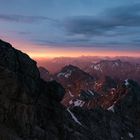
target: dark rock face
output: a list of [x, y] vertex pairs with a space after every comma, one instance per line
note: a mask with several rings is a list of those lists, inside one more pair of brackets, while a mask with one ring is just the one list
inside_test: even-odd
[[[36, 136], [37, 132], [35, 131], [42, 131], [38, 133], [44, 133], [42, 134], [44, 135], [40, 134], [42, 138], [45, 137], [46, 133], [44, 129], [39, 128], [38, 123], [44, 119], [48, 122], [47, 118], [50, 114], [49, 107], [57, 110], [56, 104], [58, 104], [62, 99], [65, 93], [65, 91], [61, 85], [54, 81], [50, 82], [45, 82], [42, 80], [40, 78], [39, 72], [35, 61], [31, 60], [27, 55], [15, 49], [8, 43], [1, 41], [0, 42], [0, 124], [3, 124], [5, 127], [5, 131], [7, 131], [7, 129], [11, 129], [15, 132], [11, 135], [7, 132], [4, 133], [7, 133], [3, 137], [4, 140], [10, 140], [10, 138], [16, 139], [15, 133], [17, 136], [22, 138], [37, 137], [40, 139], [40, 136]], [[38, 110], [42, 110], [43, 112], [39, 115], [39, 120], [38, 117]], [[48, 115], [46, 116], [40, 116], [44, 111], [45, 113], [43, 113]], [[0, 136], [2, 135], [0, 131]], [[53, 111], [50, 113], [53, 114]], [[3, 138], [1, 137], [0, 137], [1, 140]], [[45, 125], [49, 127], [47, 124]], [[56, 127], [54, 126], [52, 125], [52, 127]], [[43, 109], [44, 107], [45, 106], [44, 110]]]
[[1, 57], [0, 62], [1, 66], [2, 66], [9, 69], [10, 70], [16, 73], [29, 76], [35, 79], [38, 79], [39, 77], [39, 71], [37, 67], [36, 66], [36, 62], [30, 59], [29, 56], [23, 53], [18, 50], [14, 49], [9, 43], [4, 42], [0, 40], [0, 59]]
[[2, 41], [0, 41], [0, 93], [0, 110], [1, 118], [0, 122], [5, 124], [9, 127], [11, 127], [20, 134], [23, 135], [29, 135], [31, 131], [31, 127], [34, 123], [34, 107], [33, 105], [34, 101], [39, 93], [39, 87], [38, 89], [39, 79], [39, 72], [36, 66], [36, 63], [30, 59], [27, 55], [15, 49], [9, 44]]
[[[129, 136], [134, 139], [140, 139], [140, 117], [139, 119], [140, 113], [140, 87], [137, 83], [132, 80], [128, 80], [129, 84], [127, 88], [128, 92], [126, 96], [124, 97], [126, 98], [122, 98], [116, 105], [115, 108], [114, 108], [117, 115], [120, 116], [123, 121], [123, 124], [125, 127], [121, 129], [126, 129], [122, 131], [126, 131], [128, 132], [129, 130]], [[132, 134], [134, 135], [131, 135]]]
[[29, 56], [15, 49], [8, 43], [1, 41], [0, 42], [0, 66], [1, 66], [6, 69], [7, 69], [12, 72], [15, 73], [20, 81], [20, 83], [21, 83], [25, 86], [28, 93], [29, 94], [34, 96], [34, 98], [36, 93], [37, 95], [39, 88], [38, 90], [39, 79], [40, 77], [38, 68], [36, 66], [36, 62], [30, 59]]
[[64, 88], [58, 83], [54, 81], [46, 82], [40, 79], [39, 72], [37, 68], [36, 63], [25, 54], [15, 49], [9, 44], [0, 40], [0, 140], [122, 140], [120, 139], [128, 140], [132, 139], [139, 140], [140, 138], [140, 118], [139, 120], [140, 112], [140, 93], [139, 86], [133, 81], [129, 81], [130, 85], [126, 88], [128, 92], [125, 97], [116, 104], [113, 111], [104, 110], [100, 108], [90, 110], [79, 108], [80, 107], [68, 108], [66, 109], [60, 102], [64, 96], [65, 92]]
[[[52, 99], [52, 98], [57, 101], [60, 102], [63, 98], [65, 94], [65, 90], [58, 82], [54, 81], [49, 81], [51, 82], [47, 82], [46, 87], [46, 92], [49, 91], [48, 96], [48, 97]], [[58, 94], [59, 93], [61, 94]]]

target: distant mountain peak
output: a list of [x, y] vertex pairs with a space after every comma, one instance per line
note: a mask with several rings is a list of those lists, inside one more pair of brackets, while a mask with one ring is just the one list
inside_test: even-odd
[[59, 73], [57, 73], [57, 77], [59, 78], [60, 77], [68, 78], [73, 77], [74, 79], [72, 80], [77, 79], [81, 78], [81, 80], [86, 78], [90, 79], [88, 78], [93, 79], [94, 79], [92, 76], [79, 68], [75, 66], [71, 65], [65, 65], [67, 66], [63, 67]]
[[78, 67], [70, 64], [68, 65], [67, 65], [64, 67], [63, 67], [61, 71], [64, 71], [68, 69], [71, 70], [80, 70]]

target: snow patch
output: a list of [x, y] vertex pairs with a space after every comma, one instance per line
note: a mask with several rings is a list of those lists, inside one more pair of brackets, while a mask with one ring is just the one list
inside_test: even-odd
[[57, 77], [64, 76], [64, 73], [59, 73], [58, 72]]
[[94, 93], [90, 90], [88, 90], [90, 94], [94, 96]]
[[77, 98], [77, 100], [73, 102], [74, 106], [78, 106], [82, 107], [83, 106], [85, 102], [81, 100], [78, 100]]
[[100, 70], [99, 66], [97, 65], [95, 65], [94, 68], [96, 70]]
[[67, 72], [64, 76], [67, 78], [69, 78], [69, 76], [71, 76], [72, 71], [71, 70]]
[[74, 103], [73, 102], [71, 99], [69, 102], [70, 105]]
[[93, 68], [98, 71], [99, 69], [102, 73], [102, 70], [100, 64], [97, 64], [96, 66], [95, 64]]
[[129, 86], [129, 83], [127, 78], [125, 81], [125, 86]]
[[71, 97], [75, 97], [74, 96], [69, 90], [68, 92]]
[[118, 66], [119, 66], [118, 62], [115, 62], [115, 65]]
[[67, 71], [63, 73], [63, 72], [57, 74], [57, 77], [64, 76], [65, 78], [69, 78], [71, 76], [72, 72], [72, 70], [67, 70]]
[[68, 107], [67, 110], [71, 116], [73, 120], [77, 123], [82, 126], [81, 122], [79, 122], [77, 118], [75, 116], [70, 110]]
[[130, 138], [134, 138], [133, 134], [129, 132], [128, 134]]
[[114, 104], [107, 109], [109, 111], [115, 112], [114, 108]]

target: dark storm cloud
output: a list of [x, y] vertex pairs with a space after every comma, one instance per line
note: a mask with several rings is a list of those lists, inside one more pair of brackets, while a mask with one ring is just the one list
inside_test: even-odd
[[107, 30], [112, 29], [112, 27], [114, 27], [114, 25], [112, 25], [112, 23], [98, 19], [97, 19], [93, 17], [85, 16], [81, 16], [83, 17], [75, 17], [71, 18], [65, 22], [65, 26], [67, 31], [69, 32], [67, 33], [76, 34], [92, 35], [99, 35], [103, 33], [103, 32]]
[[127, 6], [123, 6], [115, 8], [109, 9], [105, 11], [100, 15], [99, 14], [97, 19], [97, 17], [89, 16], [80, 16], [70, 17], [70, 18], [65, 20], [65, 24], [64, 25], [66, 29], [67, 32], [71, 34], [82, 34], [88, 36], [101, 35], [105, 35], [107, 31], [115, 31], [116, 29], [121, 27], [122, 29], [126, 27], [140, 27], [140, 4], [136, 4], [138, 5]]
[[43, 16], [32, 16], [18, 15], [12, 15], [0, 14], [0, 21], [16, 22], [25, 23], [33, 23], [43, 21], [45, 20], [55, 22], [57, 21], [55, 20], [54, 19]]

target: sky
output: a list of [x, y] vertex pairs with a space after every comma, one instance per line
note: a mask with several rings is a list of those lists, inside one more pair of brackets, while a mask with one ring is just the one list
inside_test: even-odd
[[140, 56], [140, 0], [0, 0], [0, 38], [11, 43], [15, 47], [27, 53], [34, 58], [42, 58], [51, 57], [68, 56], [75, 57], [83, 55], [106, 56]]

